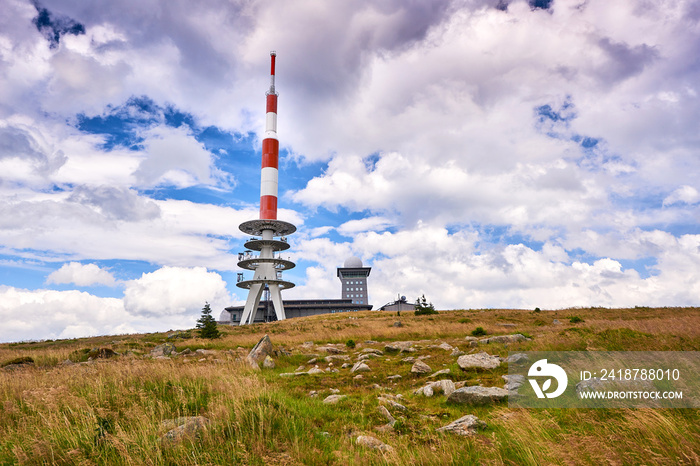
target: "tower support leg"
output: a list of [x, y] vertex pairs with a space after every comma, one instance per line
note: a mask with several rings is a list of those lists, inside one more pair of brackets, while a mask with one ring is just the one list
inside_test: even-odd
[[240, 322], [240, 325], [244, 325], [249, 323], [253, 323], [258, 309], [263, 289], [263, 284], [257, 283], [251, 285]]
[[285, 320], [286, 318], [285, 311], [283, 306], [283, 302], [281, 297], [280, 288], [278, 284], [271, 285], [273, 284], [269, 285], [271, 297], [276, 315], [277, 320]]

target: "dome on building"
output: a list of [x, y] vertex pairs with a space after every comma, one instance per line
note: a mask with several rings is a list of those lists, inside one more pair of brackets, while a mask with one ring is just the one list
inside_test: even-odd
[[220, 315], [219, 318], [219, 322], [231, 322], [231, 315], [229, 311], [225, 310], [223, 310]]
[[348, 258], [344, 263], [344, 267], [347, 268], [362, 268], [363, 264], [361, 259], [353, 256], [353, 257]]

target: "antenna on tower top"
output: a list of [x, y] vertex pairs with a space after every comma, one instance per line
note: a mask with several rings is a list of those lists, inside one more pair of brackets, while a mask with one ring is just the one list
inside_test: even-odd
[[270, 52], [271, 62], [271, 69], [270, 76], [271, 74], [270, 83], [270, 88], [268, 92], [267, 91], [267, 95], [276, 95], [275, 88], [275, 68], [276, 54], [275, 50]]

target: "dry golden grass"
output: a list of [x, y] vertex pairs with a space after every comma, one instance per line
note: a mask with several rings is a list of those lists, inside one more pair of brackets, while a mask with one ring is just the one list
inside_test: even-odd
[[[445, 403], [444, 398], [420, 398], [411, 394], [425, 379], [406, 376], [389, 393], [404, 393], [407, 410], [394, 432], [380, 434], [373, 429], [386, 421], [378, 414], [375, 383], [384, 383], [388, 374], [407, 373], [410, 367], [394, 356], [372, 361], [373, 372], [358, 382], [347, 371], [316, 377], [281, 378], [278, 373], [292, 370], [310, 358], [299, 348], [304, 341], [344, 343], [351, 339], [361, 347], [364, 341], [439, 340], [468, 351], [464, 336], [481, 326], [490, 334], [523, 333], [533, 336], [533, 341], [512, 346], [488, 345], [489, 353], [504, 355], [510, 350], [576, 350], [595, 349], [700, 351], [700, 309], [575, 309], [537, 312], [520, 310], [459, 310], [428, 316], [401, 315], [402, 327], [393, 327], [397, 315], [368, 312], [322, 316], [242, 327], [223, 327], [224, 337], [215, 341], [192, 338], [172, 341], [179, 349], [216, 349], [216, 356], [154, 360], [142, 357], [167, 337], [163, 334], [109, 336], [85, 339], [0, 345], [0, 364], [16, 358], [32, 356], [36, 366], [0, 371], [0, 464], [132, 464], [137, 465], [200, 464], [532, 464], [700, 464], [700, 417], [697, 410], [532, 410], [497, 407], [466, 408]], [[197, 440], [167, 447], [158, 440], [164, 432], [161, 420], [202, 414], [212, 420], [211, 425]], [[267, 332], [276, 346], [292, 351], [292, 356], [279, 356], [277, 370], [254, 372], [238, 360]], [[488, 373], [461, 373], [445, 350], [430, 350], [425, 343], [420, 354], [429, 355], [432, 368], [453, 367], [452, 379], [499, 386], [504, 368]], [[470, 412], [489, 423], [488, 430], [468, 439], [435, 432], [435, 428]], [[361, 434], [373, 435], [394, 446], [395, 452], [387, 455], [355, 446], [354, 439]], [[122, 354], [116, 358], [75, 365], [60, 365], [64, 360], [85, 361], [87, 349], [107, 346]], [[320, 400], [332, 389], [339, 389], [350, 396], [338, 405], [323, 405]], [[311, 389], [323, 391], [321, 399], [306, 396]], [[570, 316], [581, 316], [583, 323], [569, 324]], [[498, 324], [515, 323], [515, 329]]]

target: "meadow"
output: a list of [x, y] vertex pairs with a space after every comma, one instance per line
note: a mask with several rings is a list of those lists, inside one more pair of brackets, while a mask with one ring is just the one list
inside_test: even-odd
[[[214, 340], [198, 339], [195, 331], [2, 344], [0, 352], [0, 434], [0, 464], [43, 465], [259, 465], [480, 464], [519, 465], [562, 464], [657, 465], [700, 464], [700, 409], [514, 409], [503, 403], [472, 407], [447, 402], [445, 396], [423, 397], [412, 392], [426, 383], [426, 376], [412, 375], [404, 354], [385, 354], [367, 361], [372, 370], [359, 378], [337, 362], [325, 362], [321, 346], [335, 344], [354, 360], [364, 348], [383, 349], [388, 342], [411, 340], [417, 352], [434, 370], [451, 369], [445, 377], [457, 382], [502, 387], [507, 364], [490, 371], [462, 371], [450, 353], [435, 346], [445, 343], [466, 353], [473, 350], [465, 339], [480, 326], [487, 336], [520, 333], [532, 339], [518, 343], [481, 345], [478, 350], [506, 357], [509, 351], [700, 351], [700, 308], [648, 308], [616, 309], [594, 308], [536, 312], [531, 310], [454, 310], [428, 316], [373, 312], [336, 314], [240, 327], [220, 327], [224, 336]], [[210, 422], [204, 430], [177, 443], [163, 441], [168, 420], [184, 416], [205, 416]], [[255, 370], [242, 359], [265, 333], [277, 350], [274, 369]], [[435, 430], [466, 414], [475, 414], [487, 427], [468, 437]], [[379, 394], [400, 395], [406, 411], [392, 412], [398, 420], [392, 429], [376, 430], [387, 422], [379, 410]], [[358, 435], [372, 435], [394, 448], [390, 453], [356, 445]], [[164, 343], [172, 343], [181, 355], [153, 359], [150, 351]], [[316, 366], [324, 372], [318, 374], [288, 377], [279, 375]], [[347, 396], [336, 404], [323, 404], [325, 396], [337, 392]], [[101, 347], [118, 353], [111, 358], [90, 358]]]

